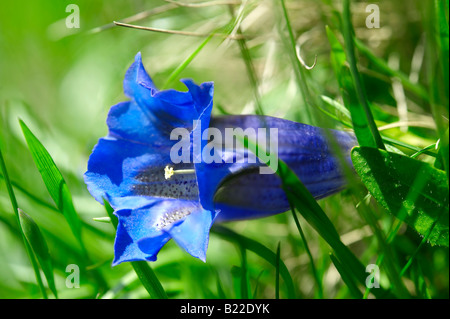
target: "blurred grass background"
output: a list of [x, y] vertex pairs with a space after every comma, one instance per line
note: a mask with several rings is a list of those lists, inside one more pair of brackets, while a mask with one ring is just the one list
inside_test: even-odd
[[[105, 210], [88, 193], [82, 178], [89, 155], [98, 138], [107, 134], [105, 119], [111, 106], [125, 99], [122, 88], [123, 77], [137, 52], [141, 50], [145, 67], [158, 86], [162, 87], [174, 70], [200, 46], [206, 37], [173, 35], [111, 26], [111, 22], [154, 10], [161, 12], [130, 23], [170, 30], [181, 30], [206, 34], [239, 20], [239, 31], [249, 37], [245, 42], [253, 65], [258, 94], [247, 72], [246, 61], [236, 40], [213, 37], [177, 78], [193, 78], [197, 83], [215, 81], [214, 113], [255, 114], [259, 103], [265, 114], [312, 124], [320, 123], [332, 128], [345, 129], [344, 125], [305, 103], [283, 38], [287, 33], [279, 0], [230, 1], [232, 6], [222, 4], [198, 7], [181, 7], [161, 0], [96, 2], [84, 0], [74, 2], [80, 8], [80, 29], [66, 28], [66, 7], [71, 1], [26, 1], [1, 3], [0, 15], [0, 144], [20, 207], [35, 220], [46, 239], [53, 264], [59, 298], [90, 298], [100, 296], [92, 269], [98, 269], [108, 285], [105, 298], [144, 298], [149, 297], [128, 262], [112, 268], [114, 230], [111, 224], [95, 222], [92, 218], [105, 216]], [[191, 257], [171, 242], [162, 249], [156, 262], [151, 264], [169, 297], [192, 298], [243, 297], [242, 279], [253, 296], [274, 299], [276, 291], [276, 269], [257, 254], [247, 251], [217, 235], [211, 234], [206, 264]], [[433, 1], [382, 1], [376, 2], [380, 9], [380, 29], [366, 28], [366, 7], [370, 2], [352, 1], [352, 20], [356, 35], [374, 55], [387, 63], [390, 69], [407, 75], [411, 82], [428, 90], [434, 85], [433, 41], [426, 41], [426, 34], [434, 22]], [[348, 298], [353, 296], [329, 257], [330, 249], [324, 240], [300, 218], [303, 230], [323, 287], [321, 292], [314, 278], [305, 246], [289, 213], [258, 220], [230, 223], [227, 227], [262, 244], [275, 253], [280, 242], [280, 258], [286, 265], [293, 279], [296, 298]], [[366, 56], [358, 52], [358, 61], [376, 122], [383, 135], [420, 148], [436, 143], [439, 136], [429, 101], [398, 85]], [[302, 59], [311, 66], [317, 56], [315, 68], [303, 72], [314, 100], [323, 95], [342, 104], [338, 84], [330, 60], [330, 47], [325, 28], [327, 24], [336, 35], [340, 34], [342, 6], [341, 1], [286, 1], [286, 6]], [[0, 178], [0, 298], [40, 298], [41, 294], [11, 209], [5, 184]], [[22, 119], [48, 150], [64, 177], [71, 192], [76, 210], [85, 224], [83, 238], [93, 263], [82, 262], [82, 252], [63, 216], [55, 209], [23, 138], [17, 118]], [[343, 241], [365, 265], [375, 262], [383, 248], [355, 207], [364, 197], [364, 192], [345, 191], [319, 202], [337, 229]], [[412, 297], [448, 298], [449, 248], [424, 245], [402, 280]], [[421, 238], [414, 231], [403, 225], [392, 243], [393, 263], [401, 269], [420, 244]], [[367, 204], [385, 235], [395, 219], [372, 200]], [[66, 288], [68, 264], [77, 264], [81, 267], [80, 288]], [[280, 297], [288, 297], [283, 280], [280, 284]], [[382, 270], [381, 281], [387, 288], [391, 283]], [[175, 80], [168, 86], [179, 89], [184, 87]], [[443, 115], [448, 114], [448, 100], [443, 103]], [[434, 158], [423, 155], [419, 159], [432, 163]], [[415, 153], [411, 149], [399, 148], [409, 155]], [[247, 277], [241, 277], [244, 263]]]

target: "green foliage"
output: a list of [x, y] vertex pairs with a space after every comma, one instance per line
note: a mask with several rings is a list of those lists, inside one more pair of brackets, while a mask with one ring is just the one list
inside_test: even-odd
[[445, 173], [429, 164], [405, 156], [371, 148], [357, 147], [352, 150], [352, 159], [356, 171], [367, 188], [377, 201], [389, 212], [412, 227], [432, 244], [443, 245], [448, 247], [449, 243], [449, 192], [447, 179]]
[[75, 211], [70, 193], [63, 177], [47, 150], [33, 134], [22, 120], [20, 120], [20, 125], [35, 163], [40, 173], [50, 195], [55, 203], [57, 208], [65, 217], [74, 235], [79, 242], [82, 243], [81, 234], [81, 223]]
[[53, 268], [52, 263], [47, 244], [38, 226], [31, 217], [21, 210], [19, 209], [18, 213], [19, 215], [20, 225], [27, 241], [29, 245], [34, 253], [45, 276], [47, 280], [49, 287], [56, 298], [57, 298], [57, 293], [54, 280]]
[[288, 298], [295, 298], [295, 287], [291, 276], [286, 266], [282, 260], [274, 253], [269, 249], [263, 245], [251, 239], [244, 236], [238, 234], [229, 229], [228, 229], [223, 226], [215, 225], [212, 231], [216, 234], [231, 242], [236, 242], [242, 249], [251, 251], [274, 266], [278, 270], [280, 275], [283, 279], [286, 286]]

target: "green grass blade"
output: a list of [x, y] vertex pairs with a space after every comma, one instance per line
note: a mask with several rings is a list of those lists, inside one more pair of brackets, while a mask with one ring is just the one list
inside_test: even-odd
[[[91, 264], [90, 258], [87, 250], [82, 238], [82, 223], [74, 207], [71, 194], [65, 181], [61, 173], [49, 153], [42, 144], [31, 131], [22, 120], [19, 120], [25, 138], [33, 159], [47, 189], [59, 211], [63, 214], [73, 234], [81, 248], [86, 264]], [[99, 289], [100, 294], [107, 289], [107, 284], [101, 273], [96, 268], [91, 270], [96, 279]]]
[[[256, 278], [255, 282], [255, 287], [253, 291], [253, 297], [254, 299], [258, 299], [257, 296], [260, 280], [261, 277], [265, 270], [263, 268], [263, 271], [262, 269]], [[279, 271], [278, 273], [278, 278], [279, 276]]]
[[[253, 252], [271, 264], [275, 267], [277, 258], [276, 254], [262, 244], [251, 239], [238, 234], [227, 228], [223, 226], [219, 225], [215, 225], [212, 229], [213, 233], [218, 235], [224, 239], [231, 242], [239, 243], [243, 247], [248, 250]], [[288, 298], [292, 299], [295, 298], [295, 293], [294, 284], [291, 276], [286, 266], [282, 260], [280, 260], [279, 270], [287, 289]]]
[[[305, 219], [331, 247], [334, 251], [336, 256], [342, 264], [350, 270], [350, 271], [360, 283], [365, 284], [366, 273], [365, 268], [355, 255], [351, 251], [348, 247], [343, 244], [336, 229], [325, 213], [308, 190], [299, 179], [295, 173], [280, 159], [278, 159], [278, 167], [276, 173], [281, 179], [283, 189], [291, 206], [295, 207]], [[255, 150], [255, 154], [258, 154], [258, 145], [254, 142], [245, 137], [237, 135], [237, 137], [243, 145], [248, 145], [248, 149]], [[390, 295], [389, 291], [379, 288], [373, 293], [382, 298]], [[264, 159], [260, 158], [261, 161], [267, 164]]]
[[334, 113], [336, 113], [336, 115], [332, 114], [326, 110], [322, 110], [334, 119], [340, 122], [344, 125], [348, 127], [352, 127], [351, 122], [351, 115], [348, 109], [344, 106], [338, 102], [326, 96], [323, 95], [320, 97], [325, 106], [327, 106], [332, 109], [334, 109]]
[[363, 295], [359, 289], [357, 284], [355, 281], [353, 276], [348, 272], [347, 268], [342, 265], [336, 257], [332, 254], [330, 254], [330, 257], [335, 267], [341, 276], [342, 279], [347, 286], [352, 296], [356, 299], [362, 299]]
[[[256, 108], [255, 113], [259, 115], [264, 115], [263, 107], [262, 106], [261, 99], [259, 91], [259, 83], [258, 79], [250, 52], [248, 48], [246, 40], [243, 38], [239, 38], [237, 41], [240, 51], [242, 57], [244, 61], [249, 80], [252, 87], [255, 100], [256, 104]], [[233, 6], [229, 6], [229, 10], [232, 17], [235, 21], [235, 26], [237, 34], [240, 36], [243, 35], [239, 24], [241, 20], [239, 16], [235, 20], [234, 13]]]
[[168, 299], [167, 295], [160, 282], [153, 271], [150, 267], [147, 262], [143, 261], [135, 261], [130, 263], [131, 264], [141, 282], [145, 288], [152, 298], [159, 299]]
[[365, 145], [373, 147], [377, 147], [366, 119], [365, 113], [359, 104], [351, 73], [348, 67], [346, 55], [344, 49], [330, 28], [326, 27], [326, 32], [331, 48], [330, 56], [332, 65], [337, 78], [343, 101], [345, 105], [350, 112], [351, 116], [352, 125], [360, 145]]
[[3, 178], [5, 182], [10, 200], [14, 213], [14, 214], [17, 218], [18, 223], [19, 222], [18, 215], [18, 205], [14, 192], [9, 176], [4, 159], [0, 148], [0, 166], [2, 173]]
[[449, 23], [446, 16], [446, 11], [448, 15], [448, 9], [450, 8], [446, 7], [446, 1], [440, 0], [435, 0], [435, 11], [437, 16], [436, 18], [438, 37], [438, 43], [440, 51], [440, 56], [439, 63], [441, 67], [442, 76], [444, 82], [442, 86], [445, 88], [444, 96], [448, 104], [449, 92]]
[[32, 218], [20, 209], [19, 208], [18, 213], [21, 227], [27, 241], [35, 255], [47, 280], [48, 285], [50, 289], [56, 298], [58, 298], [56, 289], [55, 285], [53, 269], [51, 258], [46, 241], [41, 232], [38, 226]]
[[425, 56], [426, 54], [425, 64], [427, 71], [427, 81], [430, 99], [431, 112], [437, 127], [437, 134], [440, 140], [439, 153], [442, 159], [442, 163], [447, 175], [447, 180], [449, 180], [450, 167], [449, 166], [449, 126], [448, 122], [449, 112], [449, 95], [448, 72], [448, 24], [446, 14], [448, 15], [448, 1], [440, 1], [439, 0], [426, 2], [425, 8], [430, 17], [426, 22], [426, 47]]
[[182, 72], [194, 59], [214, 36], [214, 33], [213, 33], [207, 37], [196, 49], [196, 50], [183, 61], [182, 64], [177, 67], [169, 76], [169, 77], [166, 82], [163, 86], [162, 88], [163, 90], [168, 88], [169, 86]]
[[[343, 0], [343, 33], [347, 58], [350, 67], [350, 71], [358, 100], [359, 100], [359, 109], [356, 113], [354, 108], [350, 110], [352, 114], [352, 119], [357, 116], [359, 121], [365, 124], [364, 125], [368, 126], [372, 135], [373, 142], [379, 149], [385, 149], [383, 142], [379, 133], [369, 106], [367, 95], [364, 88], [360, 74], [357, 67], [357, 62], [355, 54], [353, 29], [351, 21], [350, 4], [350, 0]], [[372, 141], [366, 145], [364, 140], [364, 144], [359, 143], [362, 146], [373, 146]], [[358, 134], [355, 129], [356, 136]], [[364, 117], [360, 114], [363, 113]]]
[[19, 227], [22, 238], [24, 242], [25, 248], [33, 268], [37, 283], [39, 287], [44, 299], [48, 298], [45, 288], [43, 284], [39, 269], [35, 257], [29, 244], [22, 229], [19, 216], [19, 210], [17, 200], [15, 196], [13, 188], [11, 184], [4, 159], [0, 148], [0, 169], [4, 178], [10, 200], [17, 223]]
[[279, 282], [280, 264], [281, 256], [280, 258], [281, 251], [280, 242], [278, 242], [276, 253], [276, 262], [275, 269], [276, 267], [275, 284], [275, 299], [280, 299], [280, 295], [279, 290], [280, 287]]
[[[373, 147], [373, 145], [381, 149], [385, 149], [383, 142], [379, 133], [372, 114], [370, 108], [366, 93], [364, 88], [360, 74], [357, 67], [357, 62], [355, 54], [354, 41], [354, 34], [351, 21], [350, 4], [350, 0], [343, 0], [343, 32], [346, 55], [350, 67], [350, 71], [358, 100], [359, 101], [358, 110], [354, 108], [350, 109], [354, 123], [358, 122], [369, 127], [371, 134], [372, 141], [368, 142], [364, 140], [362, 144], [360, 141], [360, 146], [369, 146]], [[358, 133], [355, 128], [355, 132], [358, 137]]]
[[308, 85], [306, 81], [304, 66], [302, 65], [300, 61], [297, 57], [297, 47], [295, 36], [291, 24], [287, 8], [286, 7], [285, 0], [280, 1], [282, 12], [282, 16], [280, 20], [283, 18], [289, 35], [287, 40], [279, 25], [279, 29], [280, 28], [279, 32], [283, 41], [290, 58], [293, 67], [296, 80], [297, 84], [303, 100], [304, 106], [301, 113], [300, 120], [305, 123], [314, 124], [311, 112], [310, 106], [315, 105], [319, 105], [318, 103], [314, 103], [311, 96]]
[[217, 278], [216, 283], [218, 298], [221, 299], [227, 299], [227, 297], [224, 291], [223, 286], [221, 282], [219, 274], [217, 272], [216, 276]]
[[361, 41], [355, 38], [354, 43], [357, 50], [367, 58], [368, 58], [373, 65], [386, 75], [390, 77], [394, 77], [399, 79], [404, 87], [408, 90], [426, 101], [429, 101], [429, 97], [427, 92], [425, 88], [419, 84], [411, 82], [408, 76], [401, 71], [390, 68], [387, 62], [373, 54], [369, 48]]
[[20, 124], [28, 146], [34, 161], [41, 175], [45, 185], [50, 195], [58, 208], [64, 215], [75, 237], [83, 248], [84, 248], [81, 237], [81, 222], [75, 210], [69, 190], [63, 177], [47, 150], [30, 130], [22, 120], [19, 120]]
[[305, 250], [307, 254], [310, 261], [311, 269], [317, 285], [318, 298], [322, 299], [323, 297], [323, 288], [321, 279], [317, 271], [312, 254], [310, 250], [303, 231], [297, 216], [296, 213], [295, 207], [291, 206], [291, 209], [295, 223], [300, 235], [305, 248]]
[[246, 251], [245, 247], [244, 247], [240, 245], [239, 248], [241, 257], [240, 278], [240, 298], [243, 299], [249, 299], [250, 297], [249, 292], [250, 292], [249, 288], [250, 286], [248, 273], [247, 260]]
[[[283, 162], [279, 160], [279, 167], [277, 172], [282, 180], [282, 186], [291, 204], [295, 206], [305, 219], [331, 247], [339, 260], [361, 284], [365, 284], [365, 279], [367, 275], [365, 272], [365, 268], [348, 247], [344, 245], [340, 239], [339, 235], [335, 228], [323, 210], [291, 169]], [[384, 289], [380, 288], [375, 293], [377, 297], [387, 297], [390, 293]]]
[[383, 141], [387, 144], [399, 146], [413, 151], [422, 153], [432, 157], [436, 157], [438, 155], [428, 149], [423, 149], [419, 147], [405, 143], [403, 142], [389, 137], [383, 136]]
[[104, 198], [103, 200], [104, 206], [108, 216], [110, 219], [115, 229], [117, 230], [118, 222], [118, 218], [113, 214], [114, 210], [109, 203]]

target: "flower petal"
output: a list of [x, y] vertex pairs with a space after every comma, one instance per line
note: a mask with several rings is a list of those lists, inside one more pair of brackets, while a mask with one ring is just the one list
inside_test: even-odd
[[142, 107], [133, 101], [126, 101], [113, 106], [108, 114], [107, 123], [109, 130], [109, 136], [114, 138], [127, 140], [139, 144], [145, 144], [151, 147], [169, 145], [173, 145], [173, 141], [170, 141], [169, 137], [170, 131], [166, 130], [169, 128], [163, 126], [145, 113], [143, 112]]
[[155, 261], [157, 254], [162, 247], [172, 238], [184, 249], [193, 256], [204, 260], [208, 243], [209, 230], [216, 215], [202, 209], [198, 202], [173, 199], [162, 200], [154, 199], [149, 205], [135, 209], [123, 209], [115, 212], [119, 220], [115, 244], [115, 259], [113, 265], [126, 261], [143, 260]]
[[[155, 226], [163, 215], [164, 211], [158, 209], [158, 203], [154, 201], [149, 205], [136, 209], [124, 209], [116, 211], [115, 214], [119, 220], [114, 247], [115, 255], [113, 266], [123, 262], [141, 260], [155, 261], [157, 253], [165, 244], [170, 239], [170, 235], [157, 229]], [[145, 252], [140, 249], [138, 245], [138, 241], [143, 238], [152, 238], [152, 246], [147, 248]]]
[[123, 84], [124, 91], [127, 96], [132, 98], [140, 104], [145, 105], [145, 101], [146, 101], [152, 97], [153, 92], [157, 90], [152, 80], [146, 71], [142, 63], [141, 53], [139, 51], [135, 57], [135, 61], [129, 68], [126, 73]]
[[[278, 155], [298, 176], [315, 198], [322, 198], [343, 189], [347, 181], [341, 172], [339, 159], [333, 154], [331, 145], [332, 141], [328, 141], [327, 134], [334, 139], [346, 160], [351, 165], [349, 154], [351, 148], [356, 145], [356, 140], [352, 134], [332, 130], [326, 131], [316, 127], [281, 119], [265, 116], [229, 116], [216, 118], [211, 121], [211, 127], [215, 127], [224, 132], [226, 128], [234, 128], [239, 127], [243, 129], [278, 128]], [[261, 217], [289, 210], [289, 204], [281, 186], [281, 181], [277, 175], [271, 174], [259, 174], [258, 168], [264, 165], [259, 162], [250, 164], [247, 157], [247, 161], [230, 163], [210, 164], [203, 163], [195, 164], [198, 178], [200, 200], [205, 209], [221, 209], [218, 220], [228, 220], [254, 218]], [[243, 149], [235, 149], [230, 155], [230, 150], [224, 152], [221, 158], [232, 157], [239, 158], [243, 156]]]
[[217, 214], [203, 209], [199, 204], [198, 209], [192, 212], [184, 222], [169, 229], [168, 232], [178, 245], [191, 255], [205, 262], [206, 260], [206, 253], [208, 245], [210, 229], [214, 221]]
[[[151, 147], [121, 139], [103, 138], [98, 143], [88, 161], [88, 170], [85, 174], [85, 181], [90, 192], [96, 200], [102, 203], [104, 198], [108, 200], [112, 207], [116, 209], [134, 208], [143, 206], [155, 198], [162, 199], [170, 198], [187, 199], [198, 199], [197, 181], [194, 174], [175, 175], [170, 180], [166, 180], [164, 173], [164, 168], [170, 161], [169, 149], [165, 147]], [[192, 168], [191, 164], [182, 164], [172, 165], [176, 169]]]

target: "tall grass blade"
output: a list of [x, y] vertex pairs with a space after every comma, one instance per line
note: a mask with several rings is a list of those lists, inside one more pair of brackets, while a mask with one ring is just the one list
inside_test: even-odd
[[47, 280], [48, 285], [50, 289], [56, 298], [58, 298], [57, 292], [54, 279], [53, 267], [50, 254], [48, 248], [46, 241], [41, 232], [38, 226], [32, 218], [20, 209], [19, 208], [18, 213], [21, 227], [26, 239], [27, 239], [29, 245], [34, 253], [45, 276]]
[[297, 56], [297, 46], [295, 36], [291, 24], [287, 8], [286, 7], [285, 0], [280, 0], [281, 7], [282, 11], [282, 15], [281, 19], [285, 22], [288, 33], [288, 37], [287, 40], [279, 25], [280, 30], [279, 32], [283, 41], [290, 58], [293, 68], [296, 79], [297, 84], [303, 100], [304, 106], [300, 115], [300, 120], [305, 123], [313, 124], [312, 110], [310, 106], [314, 105], [306, 80], [305, 72], [304, 67], [300, 61]]
[[24, 242], [25, 248], [33, 268], [37, 283], [44, 299], [48, 298], [45, 288], [43, 284], [38, 265], [35, 257], [22, 229], [19, 216], [19, 210], [17, 200], [15, 196], [13, 188], [11, 184], [4, 159], [0, 148], [0, 169], [4, 178], [10, 200], [16, 220], [20, 230], [21, 236]]
[[[82, 223], [74, 207], [69, 189], [61, 173], [54, 162], [50, 154], [22, 120], [18, 120], [35, 164], [37, 167], [45, 185], [49, 193], [56, 205], [58, 209], [64, 216], [73, 234], [81, 248], [86, 264], [91, 264], [90, 258], [87, 250], [82, 238]], [[92, 269], [92, 272], [98, 284], [100, 293], [105, 291], [107, 287], [107, 283], [98, 269]]]
[[206, 45], [213, 37], [213, 34], [211, 34], [197, 47], [195, 51], [184, 60], [169, 76], [169, 77], [166, 82], [163, 86], [162, 89], [167, 89], [169, 86], [182, 72], [194, 59], [201, 51]]
[[[215, 225], [212, 229], [213, 233], [218, 235], [224, 239], [231, 242], [239, 243], [243, 247], [248, 250], [253, 252], [268, 262], [275, 267], [277, 258], [276, 254], [266, 247], [260, 243], [251, 239], [238, 234], [231, 230], [223, 226], [219, 225]], [[287, 289], [288, 298], [292, 299], [295, 298], [295, 293], [294, 284], [291, 276], [286, 266], [282, 260], [280, 260], [279, 270]]]
[[353, 298], [358, 299], [362, 299], [363, 295], [358, 287], [357, 283], [355, 282], [354, 278], [348, 271], [339, 261], [333, 254], [330, 254], [330, 257], [335, 267], [341, 276], [342, 279], [347, 286]]
[[247, 263], [246, 248], [240, 245], [239, 248], [241, 257], [240, 278], [240, 297], [243, 299], [248, 299], [250, 298], [249, 293], [250, 292], [249, 287], [250, 287], [248, 271]]
[[147, 262], [143, 261], [135, 261], [130, 263], [131, 264], [141, 282], [145, 288], [152, 298], [159, 299], [168, 299], [167, 295], [160, 282], [153, 271], [150, 267]]
[[281, 253], [280, 242], [278, 242], [276, 254], [276, 263], [275, 267], [276, 271], [275, 280], [275, 299], [280, 299], [279, 286], [279, 277], [280, 269], [279, 269], [281, 257], [280, 258]]
[[30, 130], [22, 120], [19, 120], [20, 124], [28, 146], [34, 161], [41, 175], [45, 185], [50, 195], [58, 208], [63, 214], [67, 221], [75, 237], [84, 249], [81, 237], [81, 222], [74, 208], [71, 196], [65, 181], [62, 175], [47, 150]]
[[[239, 24], [241, 20], [240, 21], [239, 16], [236, 20], [236, 24], [235, 29], [238, 36], [241, 36], [236, 40], [239, 46], [240, 52], [245, 64], [247, 73], [252, 87], [255, 100], [256, 104], [256, 108], [255, 113], [259, 115], [264, 115], [263, 107], [262, 106], [261, 99], [259, 91], [259, 83], [258, 79], [250, 52], [248, 48], [246, 40], [242, 36], [242, 32]], [[234, 13], [234, 9], [230, 4], [229, 10], [232, 17], [235, 18]]]
[[[350, 71], [358, 100], [360, 105], [355, 106], [359, 109], [354, 108], [350, 109], [354, 123], [354, 128], [357, 122], [369, 127], [371, 133], [372, 141], [370, 142], [362, 141], [361, 146], [372, 146], [374, 145], [378, 148], [385, 149], [384, 145], [376, 125], [368, 102], [367, 95], [364, 88], [360, 74], [357, 67], [357, 62], [355, 54], [354, 41], [354, 34], [351, 20], [350, 5], [350, 0], [343, 0], [343, 33], [347, 58], [350, 67]], [[355, 127], [355, 132], [358, 137], [358, 133]]]
[[[291, 206], [295, 207], [305, 219], [331, 247], [334, 251], [336, 256], [342, 264], [350, 270], [350, 271], [360, 283], [365, 284], [366, 273], [365, 268], [355, 255], [351, 251], [348, 247], [343, 244], [336, 229], [325, 213], [308, 190], [299, 179], [295, 173], [280, 159], [278, 159], [278, 165], [276, 173], [281, 179], [283, 189]], [[248, 145], [248, 148], [255, 150], [255, 154], [259, 154], [258, 150], [259, 146], [245, 137], [237, 135], [236, 137], [245, 145]], [[391, 293], [381, 288], [374, 292], [378, 297], [387, 297]], [[264, 159], [260, 158], [261, 161], [267, 164]]]
[[318, 296], [321, 300], [323, 297], [323, 288], [321, 279], [317, 271], [312, 254], [310, 250], [305, 236], [297, 216], [297, 213], [295, 207], [291, 206], [291, 209], [292, 213], [295, 223], [300, 235], [310, 262], [312, 272], [317, 285], [317, 290]]
[[354, 38], [354, 42], [356, 49], [370, 61], [379, 71], [390, 77], [394, 77], [399, 79], [404, 87], [411, 92], [428, 102], [429, 98], [428, 94], [425, 88], [421, 84], [411, 82], [408, 76], [399, 70], [395, 70], [389, 67], [388, 63], [382, 59], [376, 56], [364, 43], [358, 39]]

